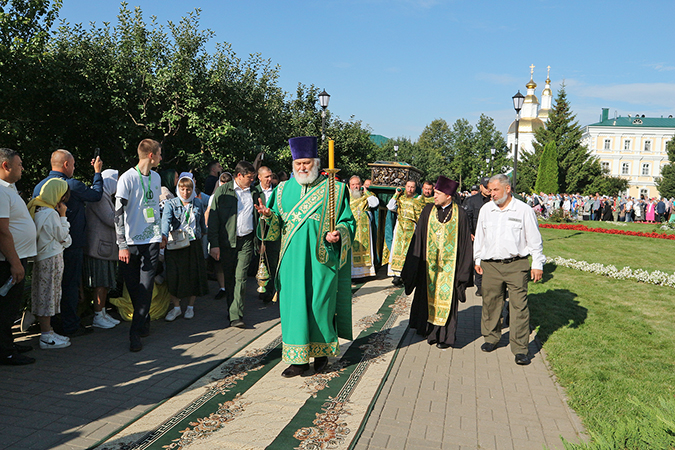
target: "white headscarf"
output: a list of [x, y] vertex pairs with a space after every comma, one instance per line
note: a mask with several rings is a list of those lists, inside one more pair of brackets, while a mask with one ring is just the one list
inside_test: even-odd
[[[194, 179], [192, 174], [188, 172], [182, 172], [179, 177], [178, 182], [176, 186], [176, 193], [177, 197], [181, 199], [183, 202], [190, 203], [195, 198], [196, 194]], [[193, 187], [192, 192], [190, 197], [186, 199], [182, 197], [179, 191], [179, 186], [182, 179], [187, 179], [191, 182]]]
[[118, 171], [113, 169], [106, 169], [101, 173], [103, 181], [103, 189], [104, 193], [110, 196], [115, 195], [116, 191], [118, 179]]

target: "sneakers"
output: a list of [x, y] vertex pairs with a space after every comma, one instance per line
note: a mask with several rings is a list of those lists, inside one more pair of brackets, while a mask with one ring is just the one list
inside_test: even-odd
[[165, 318], [165, 320], [170, 322], [173, 321], [182, 314], [181, 309], [179, 308], [173, 307], [167, 314]]
[[40, 342], [40, 349], [56, 349], [63, 348], [67, 347], [71, 345], [70, 339], [64, 336], [59, 335], [53, 331], [49, 332], [51, 333], [41, 335]]
[[185, 318], [183, 319], [190, 319], [194, 318], [194, 308], [192, 307], [187, 307], [186, 311], [183, 317]]
[[116, 324], [109, 320], [107, 316], [102, 312], [100, 313], [95, 313], [93, 321], [92, 326], [100, 328], [107, 329], [113, 328]]
[[119, 323], [121, 322], [108, 314], [105, 308], [102, 311], [103, 315], [105, 316], [107, 320], [115, 325], [121, 324]]
[[15, 351], [14, 353], [3, 358], [0, 358], [0, 365], [13, 365], [11, 366], [25, 365], [35, 363], [35, 359], [19, 353]]
[[226, 290], [221, 288], [218, 293], [214, 296], [214, 299], [218, 300], [226, 297], [227, 293]]

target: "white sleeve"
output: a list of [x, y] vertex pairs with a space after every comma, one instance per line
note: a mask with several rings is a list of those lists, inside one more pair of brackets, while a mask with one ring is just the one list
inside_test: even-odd
[[392, 197], [389, 201], [386, 208], [393, 212], [395, 212], [397, 209], [397, 203], [396, 198]]
[[373, 195], [367, 198], [368, 204], [370, 208], [374, 208], [378, 206], [379, 204], [379, 200], [377, 196]]
[[473, 248], [473, 254], [474, 264], [480, 266], [481, 260], [482, 258], [481, 253], [483, 245], [484, 237], [484, 229], [483, 225], [485, 214], [479, 214], [474, 237]]

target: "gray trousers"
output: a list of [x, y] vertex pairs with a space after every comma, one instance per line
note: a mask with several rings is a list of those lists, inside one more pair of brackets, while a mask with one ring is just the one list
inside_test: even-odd
[[530, 333], [529, 318], [529, 311], [527, 299], [527, 292], [530, 275], [530, 265], [529, 260], [525, 258], [507, 264], [495, 262], [481, 261], [481, 266], [483, 270], [482, 289], [482, 304], [481, 331], [486, 343], [497, 343], [501, 337], [501, 329], [502, 309], [504, 305], [504, 288], [508, 288], [509, 296], [509, 310], [510, 320], [509, 331], [511, 351], [515, 354], [527, 354]]

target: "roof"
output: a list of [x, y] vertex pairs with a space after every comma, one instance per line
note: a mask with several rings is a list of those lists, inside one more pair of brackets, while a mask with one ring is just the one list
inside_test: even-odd
[[610, 118], [606, 120], [588, 125], [588, 126], [615, 127], [655, 128], [675, 128], [675, 118], [636, 117], [619, 117], [615, 118]]
[[377, 145], [381, 147], [390, 139], [386, 137], [381, 135], [371, 134], [370, 136], [370, 140]]

